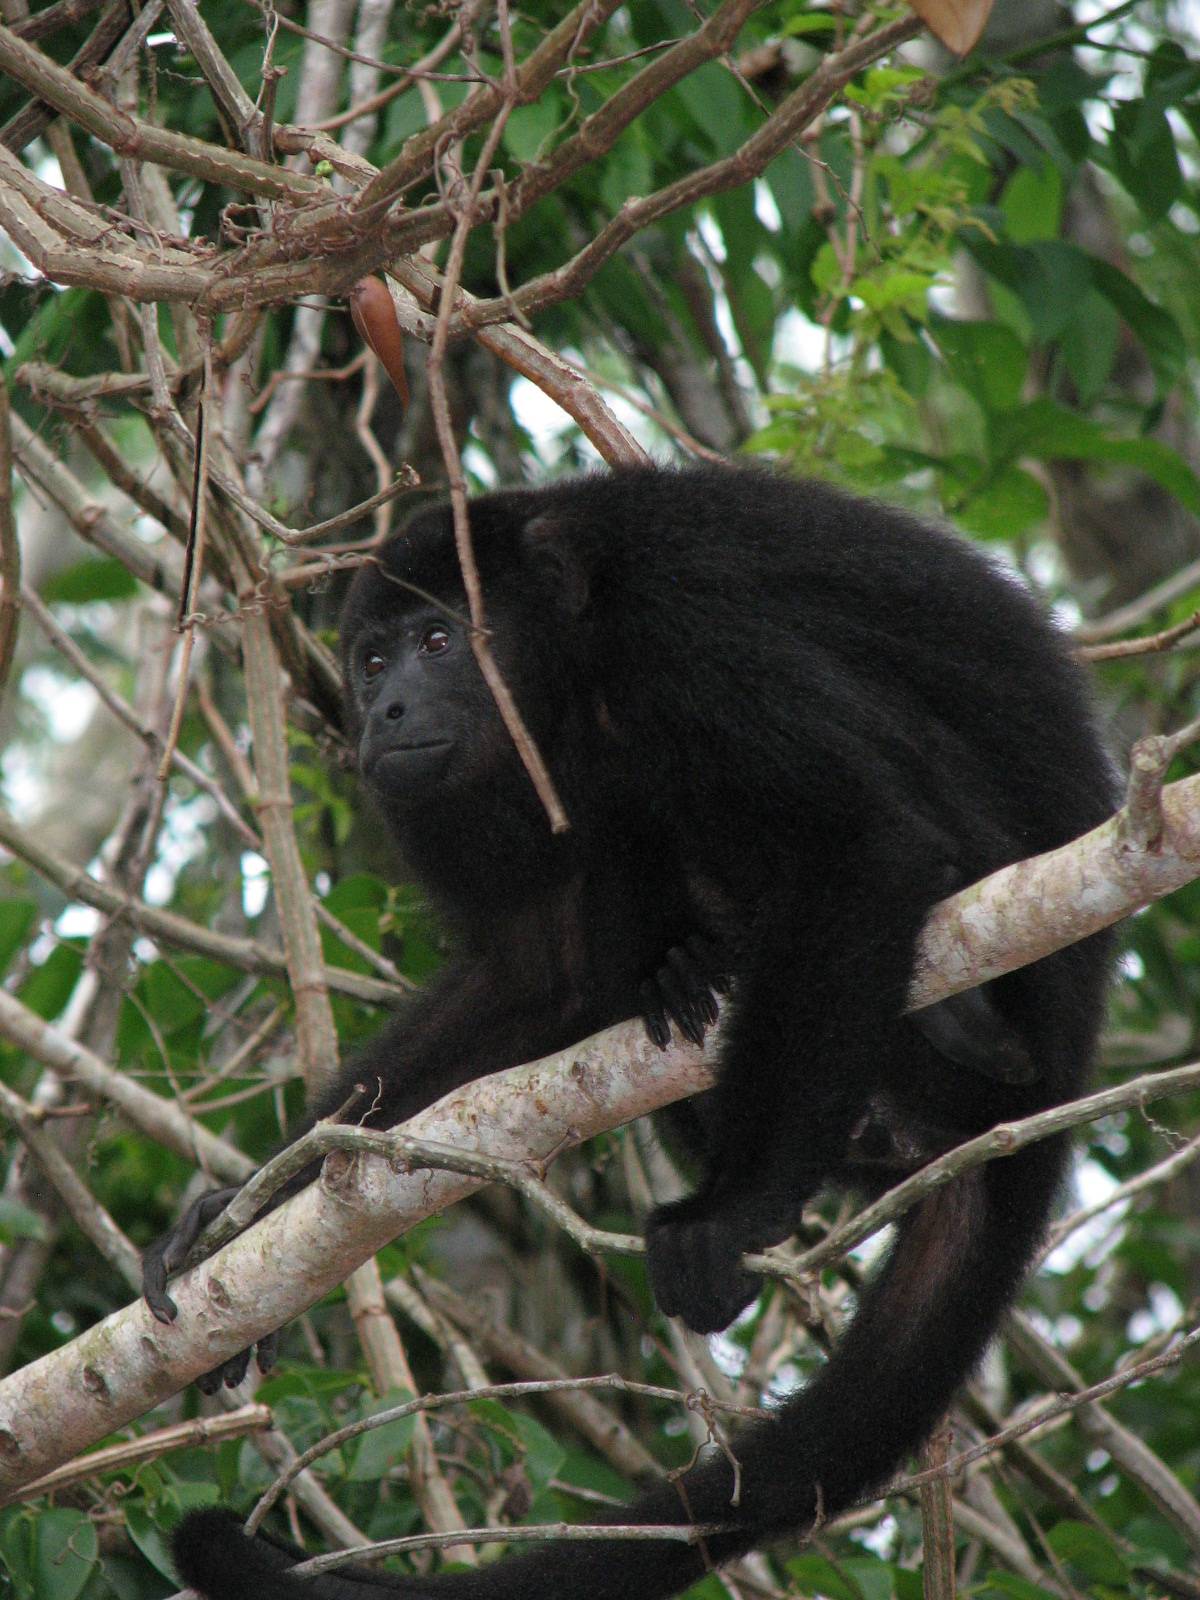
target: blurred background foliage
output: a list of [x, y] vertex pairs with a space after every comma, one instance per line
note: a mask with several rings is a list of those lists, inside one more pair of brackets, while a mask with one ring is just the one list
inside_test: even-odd
[[[1096, 682], [1117, 760], [1136, 737], [1193, 719], [1200, 617], [1199, 12], [1194, 3], [999, 3], [977, 51], [954, 62], [924, 36], [862, 72], [762, 173], [646, 225], [574, 294], [536, 307], [531, 331], [579, 370], [655, 457], [754, 454], [946, 517], [1027, 575], [1085, 649], [1175, 629], [1170, 647], [1096, 661]], [[44, 627], [26, 605], [0, 712], [8, 854], [0, 857], [0, 971], [6, 991], [149, 1090], [175, 1098], [252, 1156], [269, 1152], [300, 1108], [288, 982], [168, 941], [85, 902], [77, 872], [224, 935], [279, 945], [279, 916], [245, 788], [248, 735], [235, 623], [200, 629], [177, 745], [210, 786], [178, 770], [160, 786], [156, 744], [117, 720], [99, 685], [163, 739], [181, 671], [173, 613], [106, 528], [150, 554], [177, 544], [187, 523], [187, 467], [165, 447], [152, 387], [111, 381], [143, 370], [151, 340], [141, 307], [86, 284], [63, 288], [0, 236], [0, 331], [13, 416], [22, 575], [51, 618]], [[591, 1263], [506, 1192], [490, 1192], [393, 1246], [379, 1259], [418, 1390], [608, 1370], [750, 1403], [801, 1380], [852, 1293], [857, 1264], [827, 1278], [807, 1309], [775, 1290], [724, 1338], [696, 1341], [655, 1317], [639, 1262]], [[988, 1596], [1200, 1596], [1200, 1374], [1193, 1359], [1012, 1449], [954, 1487], [960, 1592]], [[1065, 1235], [1026, 1295], [1027, 1324], [989, 1364], [954, 1420], [960, 1443], [986, 1435], [1049, 1392], [1100, 1381], [1196, 1323], [1199, 1096], [1084, 1129], [1076, 1206], [1105, 1206]], [[222, 430], [250, 494], [290, 527], [316, 523], [370, 497], [406, 462], [423, 486], [375, 515], [374, 533], [445, 482], [420, 343], [408, 344], [408, 408], [364, 363], [342, 299], [267, 306], [222, 380]], [[626, 205], [741, 151], [775, 107], [846, 41], [858, 11], [783, 0], [752, 9], [730, 48], [651, 100], [626, 131], [509, 224], [471, 231], [461, 284], [486, 299], [557, 270]], [[203, 21], [251, 98], [269, 82], [275, 125], [327, 123], [395, 83], [403, 91], [326, 135], [376, 168], [504, 65], [496, 12], [487, 5], [205, 0]], [[162, 1537], [182, 1508], [223, 1497], [247, 1509], [278, 1466], [253, 1436], [175, 1449], [0, 1511], [0, 1583], [21, 1600], [155, 1600], [174, 1591]], [[597, 1394], [624, 1443], [604, 1450], [568, 1403], [480, 1401], [433, 1419], [436, 1458], [465, 1523], [580, 1519], [639, 1472], [688, 1460], [706, 1425], [677, 1403]], [[325, 959], [366, 976], [420, 981], [441, 958], [441, 939], [338, 761], [338, 735], [313, 688], [294, 672], [290, 748], [303, 867], [325, 911]], [[0, 1202], [0, 1361], [14, 1371], [128, 1300], [129, 1284], [76, 1226], [10, 1126]], [[146, 6], [135, 39], [123, 0], [42, 7], [4, 0], [4, 22], [60, 64], [86, 57], [83, 79], [150, 121], [226, 148], [236, 138], [165, 5]], [[192, 1175], [190, 1164], [0, 1039], [0, 1079], [37, 1112], [96, 1198], [137, 1247], [166, 1228]], [[446, 372], [455, 431], [473, 487], [532, 481], [595, 464], [596, 449], [552, 398], [469, 338], [451, 345]], [[1200, 884], [1132, 919], [1101, 1079], [1191, 1060], [1200, 990]], [[631, 0], [590, 35], [585, 51], [509, 117], [491, 165], [514, 183], [716, 6]], [[695, 1596], [797, 1594], [861, 1600], [922, 1594], [916, 1495], [900, 1493], [838, 1527], [699, 1585]], [[293, 1448], [384, 1404], [338, 1295], [291, 1331], [279, 1369], [256, 1389]], [[116, 226], [138, 210], [129, 160], [39, 105], [26, 82], [0, 78], [0, 144]], [[411, 1421], [368, 1434], [317, 1465], [332, 1504], [372, 1539], [420, 1531]], [[667, 1158], [640, 1127], [564, 1161], [554, 1181], [596, 1223], [633, 1230]], [[186, 239], [227, 241], [251, 208], [222, 185], [152, 169]], [[330, 557], [285, 589], [309, 638], [327, 642], [342, 579]], [[150, 317], [170, 371], [192, 361], [198, 324], [179, 301]], [[525, 59], [562, 12], [531, 0], [510, 18], [515, 57]], [[380, 1008], [337, 994], [334, 1015], [346, 1049], [379, 1026]], [[466, 33], [419, 82], [396, 77], [467, 16]], [[128, 1433], [218, 1409], [188, 1393]], [[404, 196], [412, 212], [445, 196], [446, 177], [427, 169]], [[292, 1508], [276, 1526], [311, 1539], [339, 1531]], [[454, 157], [469, 175], [482, 143], [474, 131]]]

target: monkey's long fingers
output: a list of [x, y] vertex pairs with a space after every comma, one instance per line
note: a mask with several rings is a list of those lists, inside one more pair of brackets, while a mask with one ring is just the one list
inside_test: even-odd
[[661, 1049], [669, 1043], [671, 1023], [692, 1043], [702, 1047], [707, 1029], [717, 1021], [719, 1011], [716, 995], [727, 990], [728, 980], [716, 951], [706, 940], [693, 934], [682, 944], [668, 950], [665, 963], [653, 979], [643, 983], [639, 991], [643, 1018], [649, 1037]]
[[277, 1357], [281, 1334], [281, 1330], [276, 1330], [260, 1338], [256, 1348], [256, 1360], [260, 1373], [267, 1374], [274, 1367]]
[[670, 1027], [667, 1018], [662, 995], [656, 983], [650, 979], [640, 984], [639, 995], [642, 1020], [649, 1038], [660, 1050], [666, 1048], [670, 1042]]
[[213, 1395], [223, 1386], [234, 1389], [246, 1376], [252, 1352], [255, 1356], [259, 1371], [264, 1374], [270, 1371], [276, 1360], [280, 1338], [280, 1330], [275, 1330], [262, 1338], [255, 1347], [248, 1347], [196, 1380], [198, 1387], [204, 1395]]
[[[697, 975], [685, 951], [675, 948], [668, 952], [667, 964], [658, 972], [657, 982], [669, 1013], [687, 1039], [698, 1046], [702, 1047], [706, 1026], [716, 1018], [716, 1006], [710, 989]], [[711, 1017], [706, 1009], [711, 1007]]]
[[1042, 1074], [1020, 1035], [1001, 1017], [985, 987], [976, 987], [911, 1014], [915, 1025], [945, 1058], [997, 1082], [1019, 1084], [1034, 1083]]
[[167, 1278], [182, 1267], [190, 1250], [207, 1224], [223, 1210], [238, 1191], [237, 1185], [201, 1194], [168, 1232], [152, 1243], [143, 1254], [143, 1296], [156, 1320], [169, 1325], [177, 1317], [177, 1307], [166, 1291]]
[[247, 1348], [197, 1379], [196, 1385], [204, 1395], [214, 1395], [223, 1385], [231, 1388], [236, 1387], [246, 1375], [251, 1355], [251, 1349]]

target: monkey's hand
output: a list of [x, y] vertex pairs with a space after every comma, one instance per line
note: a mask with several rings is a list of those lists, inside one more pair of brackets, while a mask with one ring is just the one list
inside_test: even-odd
[[718, 1015], [717, 996], [728, 991], [728, 976], [715, 949], [703, 937], [692, 935], [681, 945], [668, 949], [665, 962], [654, 977], [645, 981], [640, 988], [641, 1014], [649, 1039], [662, 1050], [670, 1043], [670, 1028], [673, 1021], [687, 1040], [702, 1047], [707, 1028], [716, 1023]]
[[702, 1189], [693, 1196], [655, 1209], [648, 1218], [645, 1232], [650, 1278], [655, 1300], [665, 1315], [677, 1316], [699, 1333], [723, 1330], [758, 1295], [763, 1281], [742, 1266], [742, 1254], [780, 1242], [794, 1231], [801, 1210], [797, 1196], [776, 1197], [748, 1192], [736, 1195]]
[[[206, 1226], [224, 1209], [239, 1191], [239, 1185], [205, 1192], [187, 1209], [170, 1230], [152, 1243], [143, 1254], [142, 1293], [152, 1314], [161, 1324], [170, 1325], [175, 1321], [179, 1309], [166, 1291], [167, 1278], [185, 1265], [189, 1253]], [[214, 1393], [223, 1385], [234, 1388], [246, 1374], [252, 1351], [248, 1348], [198, 1379], [197, 1385], [205, 1395]], [[267, 1372], [273, 1364], [277, 1353], [279, 1334], [275, 1332], [264, 1337], [257, 1345], [257, 1361], [260, 1371]]]

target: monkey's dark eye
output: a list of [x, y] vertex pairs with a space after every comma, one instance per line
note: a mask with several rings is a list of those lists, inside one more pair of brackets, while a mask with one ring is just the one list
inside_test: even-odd
[[436, 624], [427, 629], [421, 638], [418, 646], [420, 655], [431, 656], [440, 654], [448, 648], [451, 641], [450, 632], [444, 627]]
[[378, 676], [384, 669], [386, 665], [385, 659], [378, 651], [368, 651], [363, 659], [362, 670], [364, 678], [371, 680]]

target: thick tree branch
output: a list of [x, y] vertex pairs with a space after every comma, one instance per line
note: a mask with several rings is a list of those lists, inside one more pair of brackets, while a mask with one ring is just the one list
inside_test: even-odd
[[[380, 1160], [357, 1161], [340, 1154], [328, 1159], [322, 1178], [172, 1286], [181, 1315], [171, 1328], [157, 1325], [139, 1301], [0, 1384], [0, 1488], [12, 1488], [55, 1467], [293, 1316], [345, 1278], [359, 1262], [421, 1218], [454, 1202], [476, 1185], [474, 1179], [445, 1171], [395, 1172]], [[1007, 868], [938, 906], [922, 939], [920, 978], [912, 990], [914, 1003], [924, 1004], [1065, 946], [1200, 874], [1200, 778], [1191, 778], [1164, 791], [1162, 839], [1155, 850], [1122, 847], [1121, 815], [1064, 848]], [[661, 1054], [648, 1042], [640, 1024], [629, 1021], [553, 1058], [470, 1083], [407, 1124], [412, 1136], [503, 1158], [542, 1161], [563, 1148], [707, 1086], [712, 1076], [702, 1052], [677, 1044]]]

